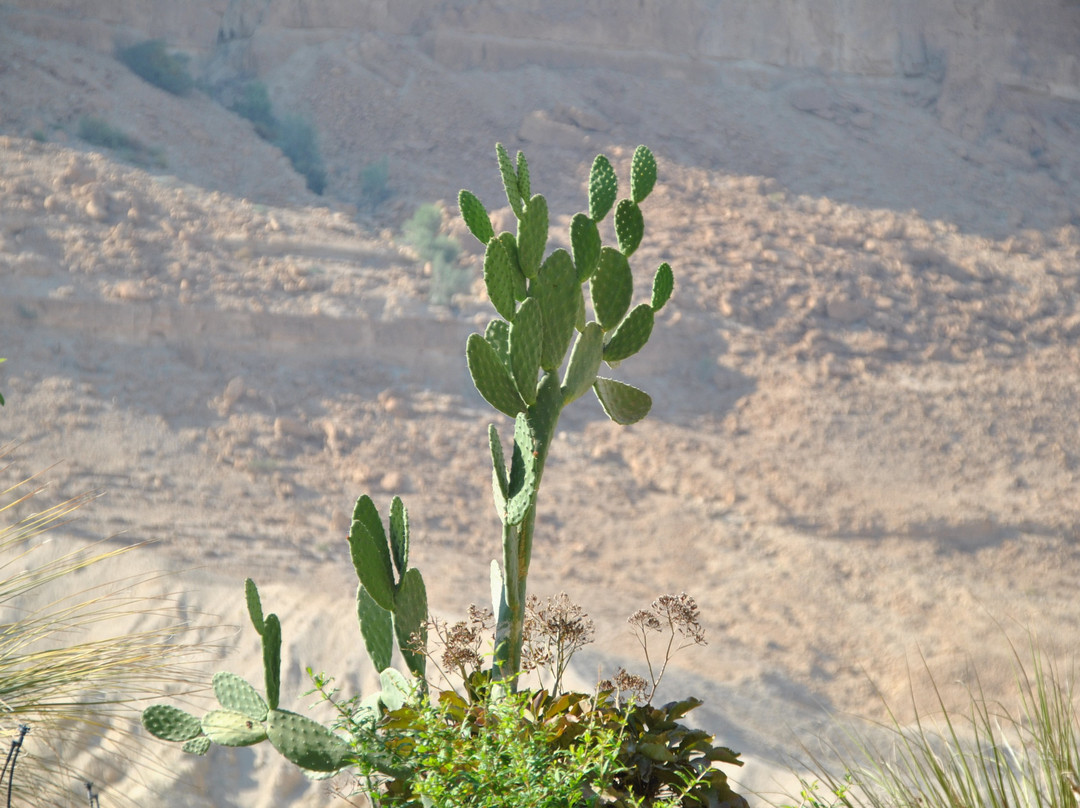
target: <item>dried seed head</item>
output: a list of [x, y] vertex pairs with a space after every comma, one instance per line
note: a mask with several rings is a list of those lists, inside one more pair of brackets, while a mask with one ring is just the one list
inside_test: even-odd
[[599, 690], [615, 692], [620, 698], [623, 694], [631, 696], [637, 701], [646, 701], [648, 683], [643, 677], [628, 673], [625, 669], [620, 667], [617, 673], [610, 679], [605, 679], [598, 683]]

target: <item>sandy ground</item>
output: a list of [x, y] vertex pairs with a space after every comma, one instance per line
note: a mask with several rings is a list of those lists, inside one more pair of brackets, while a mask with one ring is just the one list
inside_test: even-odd
[[[586, 687], [597, 669], [642, 664], [624, 618], [663, 592], [688, 591], [700, 603], [710, 645], [678, 656], [666, 693], [707, 699], [696, 718], [744, 755], [746, 789], [769, 789], [776, 767], [839, 713], [882, 716], [875, 686], [901, 709], [922, 657], [954, 700], [976, 670], [992, 694], [1011, 690], [1009, 638], [1035, 630], [1052, 650], [1067, 649], [1077, 630], [1080, 429], [1080, 231], [1061, 214], [1062, 194], [1044, 196], [1045, 174], [978, 160], [888, 93], [863, 102], [878, 115], [852, 122], [809, 113], [775, 93], [759, 97], [757, 111], [776, 107], [768, 143], [752, 139], [746, 109], [728, 122], [735, 157], [718, 167], [698, 141], [671, 139], [645, 125], [592, 136], [584, 146], [536, 145], [534, 190], [550, 190], [558, 232], [585, 200], [580, 178], [600, 147], [624, 170], [635, 140], [650, 140], [661, 163], [661, 185], [646, 204], [647, 239], [635, 260], [643, 299], [652, 269], [663, 259], [675, 267], [677, 290], [645, 351], [616, 372], [654, 395], [654, 413], [634, 428], [616, 428], [591, 398], [566, 411], [546, 476], [530, 587], [541, 596], [564, 590], [595, 618], [599, 640], [579, 657], [576, 674]], [[486, 446], [490, 411], [468, 383], [464, 339], [490, 319], [480, 282], [446, 308], [428, 304], [429, 270], [355, 208], [306, 195], [292, 174], [276, 185], [245, 169], [229, 175], [242, 191], [228, 194], [208, 179], [197, 139], [168, 141], [186, 171], [149, 173], [69, 144], [0, 137], [0, 338], [3, 441], [19, 441], [7, 479], [49, 466], [50, 498], [101, 488], [105, 494], [63, 532], [72, 540], [155, 541], [140, 563], [171, 571], [185, 607], [242, 627], [242, 580], [254, 576], [286, 628], [287, 701], [305, 692], [304, 665], [337, 673], [348, 686], [372, 686], [351, 610], [354, 584], [344, 536], [355, 497], [369, 492], [383, 508], [401, 493], [413, 519], [413, 561], [425, 574], [433, 610], [450, 619], [487, 597], [487, 565], [499, 552]], [[106, 788], [160, 806], [322, 806], [332, 797], [259, 749], [216, 752], [201, 761], [162, 751], [168, 773], [133, 773]], [[498, 209], [492, 160], [470, 154], [413, 194], [452, 202], [458, 186], [468, 184]], [[241, 628], [234, 650], [207, 667], [257, 674], [255, 634]], [[116, 75], [94, 92], [128, 88], [133, 78]], [[486, 155], [498, 133], [484, 133], [476, 150]], [[691, 131], [708, 128], [704, 112], [687, 123]], [[772, 172], [767, 151], [786, 155]]]

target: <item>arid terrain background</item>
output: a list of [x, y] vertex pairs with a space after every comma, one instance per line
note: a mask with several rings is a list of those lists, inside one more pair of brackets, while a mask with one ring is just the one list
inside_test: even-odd
[[[489, 320], [476, 243], [455, 220], [458, 188], [474, 189], [501, 224], [509, 221], [493, 160], [496, 140], [529, 155], [534, 189], [548, 195], [558, 244], [572, 215], [586, 205], [584, 178], [596, 152], [609, 154], [624, 177], [634, 145], [648, 143], [660, 160], [659, 188], [645, 204], [646, 240], [634, 259], [643, 298], [656, 263], [671, 262], [678, 287], [646, 350], [616, 373], [654, 395], [653, 414], [631, 429], [611, 425], [591, 396], [566, 412], [545, 480], [531, 586], [541, 596], [565, 591], [596, 619], [599, 641], [580, 656], [575, 676], [588, 688], [597, 670], [642, 663], [623, 620], [662, 592], [688, 591], [700, 603], [710, 645], [680, 654], [666, 693], [706, 699], [695, 718], [746, 757], [745, 788], [769, 790], [787, 758], [842, 714], [883, 715], [876, 688], [905, 715], [911, 669], [917, 698], [927, 695], [922, 659], [957, 703], [975, 671], [993, 695], [1011, 692], [1010, 644], [1031, 630], [1066, 660], [1080, 629], [1080, 102], [1080, 5], [1074, 0], [931, 0], [576, 2], [569, 0], [216, 0], [212, 3], [19, 0], [0, 4], [0, 356], [0, 443], [19, 442], [5, 480], [48, 468], [48, 501], [96, 488], [104, 493], [53, 540], [155, 541], [140, 556], [141, 568], [175, 572], [162, 583], [196, 619], [239, 627], [211, 666], [257, 675], [257, 644], [242, 615], [242, 578], [254, 576], [285, 626], [286, 703], [305, 691], [304, 665], [338, 674], [344, 687], [373, 686], [351, 609], [355, 582], [344, 541], [353, 500], [369, 492], [383, 508], [401, 493], [413, 519], [413, 561], [426, 575], [432, 609], [450, 620], [487, 598], [487, 563], [499, 553], [485, 434], [493, 414], [468, 383], [463, 342]], [[153, 806], [324, 806], [334, 798], [263, 748], [192, 758], [162, 746], [162, 771], [99, 773], [103, 806], [123, 796]], [[254, 79], [265, 83], [275, 110], [311, 120], [329, 171], [325, 195], [314, 196], [281, 153], [214, 98], [218, 90]], [[400, 241], [400, 227], [420, 203], [441, 202], [475, 281], [444, 306], [430, 303], [431, 269]], [[199, 88], [178, 98], [145, 83], [114, 58], [115, 49], [155, 37], [187, 56]], [[77, 138], [80, 119], [100, 117], [156, 151], [153, 166], [132, 165]], [[388, 199], [373, 201], [363, 181], [367, 166], [385, 166]]]

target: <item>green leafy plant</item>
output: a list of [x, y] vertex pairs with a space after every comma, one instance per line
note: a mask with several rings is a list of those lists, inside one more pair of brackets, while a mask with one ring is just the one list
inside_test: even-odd
[[[634, 424], [648, 413], [652, 401], [644, 391], [600, 374], [603, 363], [614, 368], [644, 347], [674, 285], [671, 267], [662, 263], [653, 276], [650, 299], [633, 307], [634, 279], [629, 261], [645, 233], [641, 205], [656, 182], [656, 163], [649, 149], [639, 147], [633, 157], [629, 196], [618, 200], [618, 180], [608, 158], [597, 156], [589, 176], [588, 212], [575, 215], [569, 228], [570, 251], [559, 248], [546, 255], [550, 218], [545, 197], [532, 193], [528, 164], [520, 152], [513, 161], [501, 143], [495, 151], [506, 197], [517, 221], [516, 233], [495, 233], [483, 203], [469, 191], [459, 193], [459, 207], [469, 230], [485, 246], [484, 283], [498, 317], [466, 341], [467, 366], [479, 395], [514, 422], [509, 462], [496, 425], [488, 428], [495, 510], [501, 524], [502, 554], [490, 567], [491, 611], [474, 606], [468, 620], [448, 626], [429, 615], [424, 577], [409, 564], [409, 516], [400, 498], [393, 498], [386, 522], [367, 494], [356, 500], [348, 541], [358, 581], [356, 611], [364, 645], [380, 677], [381, 691], [342, 699], [326, 674], [311, 674], [315, 693], [335, 709], [336, 718], [328, 728], [279, 707], [281, 630], [277, 615], [264, 615], [255, 583], [246, 582], [247, 611], [263, 645], [265, 696], [232, 674], [218, 674], [213, 682], [221, 707], [200, 718], [165, 704], [144, 710], [143, 723], [151, 733], [202, 754], [213, 743], [234, 747], [269, 741], [284, 757], [315, 773], [350, 769], [375, 803], [413, 808], [470, 805], [576, 806], [742, 808], [746, 803], [730, 789], [716, 763], [742, 765], [733, 751], [712, 745], [713, 737], [680, 721], [700, 701], [688, 698], [658, 707], [651, 703], [672, 655], [686, 645], [704, 642], [695, 602], [686, 595], [664, 597], [630, 619], [647, 657], [649, 680], [621, 671], [593, 695], [560, 692], [570, 657], [592, 637], [592, 621], [563, 595], [543, 603], [526, 592], [541, 479], [563, 407], [592, 391], [609, 417], [619, 424]], [[403, 237], [422, 254], [456, 261], [458, 245], [440, 233], [442, 214], [436, 206], [422, 206], [403, 228]], [[613, 211], [617, 247], [603, 245], [598, 224]], [[651, 658], [650, 636], [667, 632], [662, 661]], [[532, 673], [551, 688], [521, 689], [522, 676]], [[404, 662], [412, 681], [391, 666], [396, 656]]]
[[195, 85], [188, 68], [188, 59], [185, 54], [170, 53], [164, 40], [156, 39], [142, 42], [117, 51], [117, 58], [138, 76], [148, 82], [174, 95], [180, 96], [187, 95]]
[[928, 808], [1074, 808], [1080, 797], [1080, 722], [1076, 708], [1075, 677], [1055, 666], [1032, 640], [1030, 662], [1024, 663], [1014, 649], [1016, 692], [1015, 708], [987, 698], [977, 677], [968, 689], [968, 710], [962, 713], [948, 709], [938, 685], [931, 679], [937, 703], [933, 715], [919, 709], [912, 698], [914, 721], [904, 725], [887, 703], [888, 722], [868, 725], [863, 729], [846, 730], [842, 741], [825, 744], [822, 751], [812, 753], [799, 780], [801, 792], [797, 802], [793, 797], [784, 808], [891, 808], [898, 805], [916, 805]]

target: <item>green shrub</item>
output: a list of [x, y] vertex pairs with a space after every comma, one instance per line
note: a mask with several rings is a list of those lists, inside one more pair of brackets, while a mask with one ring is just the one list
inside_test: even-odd
[[181, 96], [188, 94], [194, 86], [194, 81], [188, 69], [188, 58], [184, 54], [170, 54], [163, 39], [146, 41], [117, 51], [117, 58], [137, 75], [146, 81], [174, 95]]
[[161, 151], [155, 148], [145, 146], [140, 140], [113, 126], [103, 119], [91, 116], [86, 116], [79, 119], [77, 133], [79, 138], [91, 145], [112, 150], [122, 159], [142, 166], [164, 167], [165, 163]]
[[361, 170], [360, 176], [361, 198], [370, 208], [375, 208], [390, 198], [392, 192], [388, 185], [389, 179], [389, 160], [384, 157], [376, 161], [366, 164]]
[[277, 136], [278, 121], [273, 112], [272, 105], [266, 86], [262, 82], [254, 81], [245, 85], [236, 99], [230, 106], [231, 110], [253, 123], [256, 133], [262, 138], [269, 141], [274, 141]]
[[453, 296], [468, 289], [472, 278], [472, 272], [469, 268], [460, 266], [458, 260], [462, 249], [456, 239], [440, 232], [442, 227], [442, 210], [438, 205], [428, 203], [418, 207], [414, 214], [402, 227], [402, 240], [415, 249], [422, 260], [431, 263], [431, 285], [429, 291], [429, 300], [436, 305], [445, 305], [451, 302]]
[[314, 129], [308, 121], [298, 116], [287, 116], [279, 121], [274, 142], [290, 161], [297, 172], [304, 176], [308, 189], [317, 194], [322, 194], [326, 184], [326, 172]]

